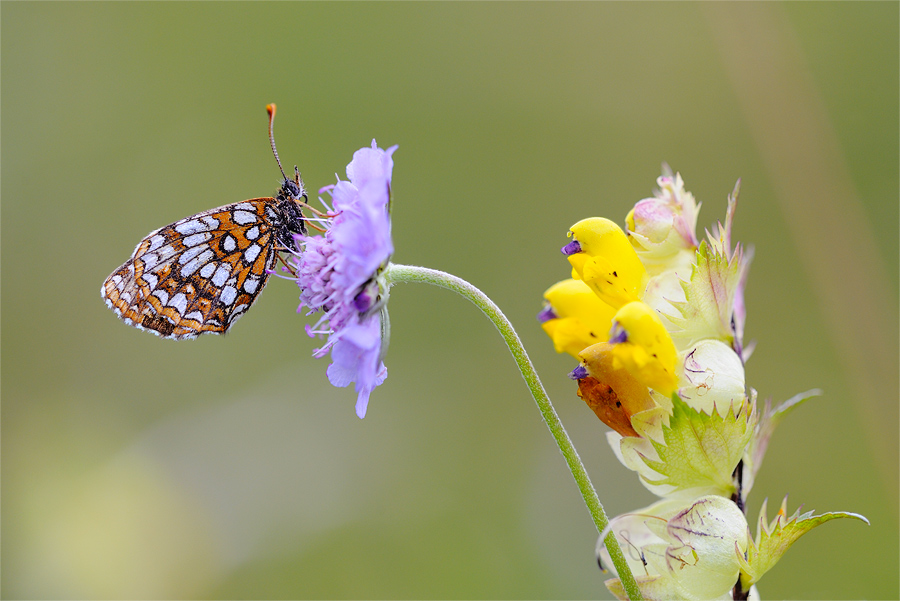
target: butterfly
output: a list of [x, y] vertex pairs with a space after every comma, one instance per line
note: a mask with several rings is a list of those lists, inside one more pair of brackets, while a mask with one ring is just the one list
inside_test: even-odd
[[131, 258], [113, 272], [103, 283], [101, 294], [107, 305], [128, 325], [176, 340], [191, 339], [205, 333], [224, 334], [254, 302], [266, 284], [280, 252], [295, 248], [294, 235], [306, 235], [307, 230], [302, 208], [307, 207], [307, 195], [297, 167], [294, 180], [285, 176], [274, 142], [273, 123], [276, 107], [270, 103], [266, 108], [269, 116], [269, 139], [284, 180], [275, 197], [255, 198], [198, 213], [151, 232], [137, 246]]

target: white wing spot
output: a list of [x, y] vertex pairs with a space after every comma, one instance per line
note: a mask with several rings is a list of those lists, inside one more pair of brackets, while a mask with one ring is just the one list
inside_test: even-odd
[[249, 240], [255, 240], [259, 235], [259, 226], [255, 226], [249, 230], [245, 233], [245, 237]]
[[252, 212], [255, 211], [255, 207], [250, 203], [243, 202], [236, 205], [236, 209], [239, 209]]
[[195, 311], [185, 315], [186, 320], [187, 319], [188, 319], [196, 321], [202, 323], [203, 321], [203, 314], [199, 311]]
[[225, 284], [229, 277], [231, 272], [229, 264], [222, 264], [217, 269], [214, 276], [212, 277], [212, 281], [215, 286], [221, 288]]
[[250, 212], [245, 211], [235, 210], [232, 215], [235, 222], [240, 225], [244, 225], [256, 222], [256, 215]]
[[208, 215], [201, 218], [201, 221], [207, 225], [209, 230], [215, 229], [219, 227], [219, 221], [211, 216]]
[[169, 294], [164, 290], [158, 289], [150, 293], [161, 301], [162, 305], [166, 305], [169, 299]]
[[154, 288], [158, 285], [158, 280], [157, 276], [151, 273], [146, 272], [142, 275], [142, 279], [148, 284], [150, 288]]
[[245, 281], [243, 287], [246, 292], [252, 295], [256, 291], [259, 281], [257, 278], [248, 277]]
[[226, 305], [231, 305], [235, 300], [237, 296], [237, 291], [234, 287], [230, 286], [225, 286], [222, 290], [220, 297], [220, 300]]
[[200, 275], [205, 278], [210, 278], [216, 269], [216, 264], [211, 262], [203, 266], [203, 267], [200, 271]]
[[187, 247], [193, 247], [203, 243], [207, 241], [212, 238], [212, 234], [207, 232], [189, 235], [181, 241]]
[[180, 265], [185, 265], [193, 259], [202, 252], [203, 252], [206, 247], [202, 246], [196, 246], [186, 251], [180, 256], [178, 261]]
[[183, 293], [176, 293], [170, 300], [166, 305], [176, 308], [180, 314], [183, 314], [186, 309], [187, 303], [187, 299]]
[[147, 250], [152, 251], [162, 246], [165, 241], [165, 237], [160, 235], [155, 235], [150, 238], [150, 246]]
[[188, 235], [200, 232], [208, 231], [209, 227], [199, 219], [189, 219], [188, 221], [175, 225], [174, 229], [181, 234]]
[[160, 262], [167, 262], [168, 259], [176, 253], [175, 249], [170, 243], [161, 247], [156, 253], [157, 256]]
[[253, 244], [246, 249], [244, 253], [244, 258], [248, 263], [252, 263], [260, 253], [261, 248], [258, 244]]
[[182, 277], [187, 277], [189, 276], [203, 265], [211, 260], [214, 255], [213, 251], [207, 248], [202, 254], [184, 266], [181, 270]]
[[223, 248], [228, 252], [232, 252], [236, 247], [236, 240], [231, 235], [227, 235], [223, 242]]
[[149, 270], [156, 266], [159, 262], [159, 258], [158, 255], [151, 253], [141, 255], [140, 260], [143, 262], [145, 270]]

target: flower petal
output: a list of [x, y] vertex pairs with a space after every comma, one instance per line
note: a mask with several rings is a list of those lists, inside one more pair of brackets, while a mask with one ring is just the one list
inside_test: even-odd
[[369, 395], [373, 389], [384, 381], [388, 373], [381, 359], [381, 331], [379, 319], [377, 315], [357, 324], [345, 327], [341, 332], [340, 336], [331, 349], [332, 364], [328, 368], [326, 372], [330, 382], [336, 387], [345, 387], [355, 382], [358, 394], [357, 415], [364, 417]]
[[580, 245], [581, 251], [567, 256], [578, 278], [583, 280], [605, 302], [615, 308], [639, 299], [643, 292], [647, 282], [646, 271], [631, 244], [619, 226], [607, 219], [594, 217], [582, 220], [571, 227], [570, 233]]
[[[635, 377], [650, 387], [667, 396], [674, 392], [678, 381], [675, 373], [677, 354], [675, 347], [658, 314], [643, 302], [633, 302], [624, 306], [618, 311], [614, 320], [614, 330], [621, 330], [625, 340], [615, 345], [613, 350], [623, 366]], [[618, 340], [621, 336], [613, 336], [612, 339]]]
[[553, 340], [556, 352], [567, 352], [574, 356], [590, 345], [607, 340], [610, 327], [615, 310], [599, 299], [585, 283], [579, 280], [567, 279], [551, 286], [543, 295], [552, 311], [543, 313], [542, 328]]

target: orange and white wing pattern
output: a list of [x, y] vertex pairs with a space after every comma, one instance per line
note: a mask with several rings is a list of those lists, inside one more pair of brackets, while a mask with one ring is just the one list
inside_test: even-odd
[[131, 258], [109, 276], [102, 286], [101, 293], [107, 304], [127, 324], [171, 339], [189, 339], [205, 333], [224, 333], [253, 303], [265, 285], [276, 260], [279, 244], [285, 244], [293, 231], [304, 230], [302, 221], [288, 225], [280, 208], [282, 198], [256, 198], [214, 209], [188, 217], [152, 232], [138, 244]]
[[152, 232], [138, 244], [131, 258], [109, 276], [101, 288], [101, 295], [108, 305], [126, 324], [172, 339], [190, 339], [205, 333], [223, 334], [253, 303], [267, 282], [279, 252], [294, 249], [294, 236], [307, 234], [303, 212], [307, 195], [297, 167], [293, 181], [285, 176], [274, 142], [273, 123], [276, 106], [271, 104], [266, 107], [269, 118], [269, 139], [278, 165], [284, 179], [276, 196], [251, 199], [196, 214]]

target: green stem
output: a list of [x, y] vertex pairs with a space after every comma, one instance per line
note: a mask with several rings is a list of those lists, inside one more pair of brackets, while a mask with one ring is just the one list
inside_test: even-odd
[[[506, 342], [533, 396], [544, 419], [562, 453], [577, 484], [597, 529], [600, 534], [607, 528], [609, 521], [599, 500], [595, 489], [533, 366], [513, 326], [492, 300], [477, 288], [464, 280], [444, 272], [421, 267], [390, 264], [384, 273], [388, 286], [397, 283], [425, 283], [435, 285], [456, 292], [473, 303], [490, 319]], [[604, 539], [611, 558], [629, 598], [633, 601], [643, 600], [642, 595], [613, 532], [609, 531]]]

